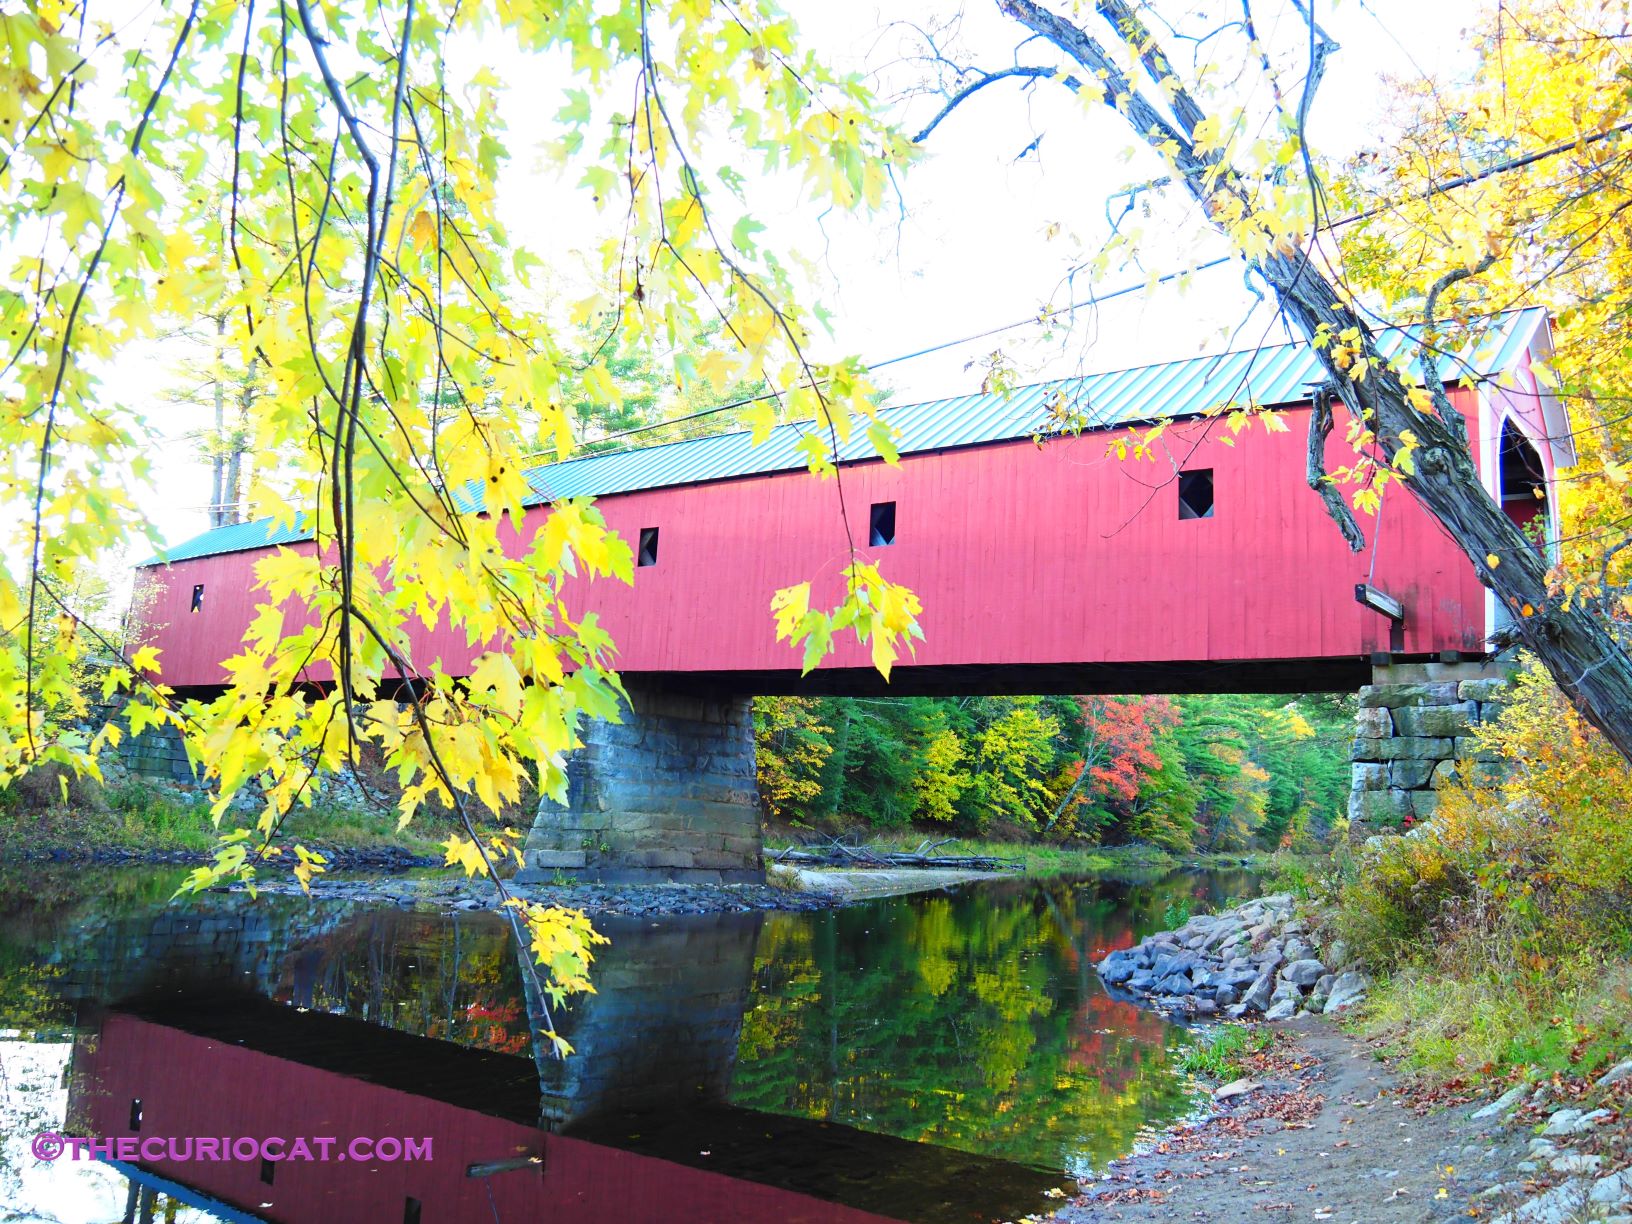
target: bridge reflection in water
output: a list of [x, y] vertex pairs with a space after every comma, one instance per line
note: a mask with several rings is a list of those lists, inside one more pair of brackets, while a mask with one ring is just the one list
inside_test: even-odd
[[[443, 916], [267, 896], [209, 895], [166, 906], [173, 878], [116, 897], [119, 879], [49, 876], [17, 889], [0, 909], [0, 1026], [55, 1044], [80, 1031], [71, 1081], [79, 1134], [155, 1136], [277, 1134], [430, 1136], [436, 1160], [428, 1165], [338, 1163], [271, 1168], [181, 1161], [119, 1168], [148, 1185], [175, 1178], [170, 1196], [211, 1197], [218, 1218], [333, 1219], [352, 1195], [375, 1194], [355, 1220], [494, 1219], [487, 1196], [520, 1209], [498, 1217], [641, 1221], [874, 1218], [949, 1221], [1020, 1217], [1043, 1207], [1062, 1170], [1088, 1175], [1190, 1106], [1173, 1054], [1184, 1036], [1153, 1013], [1107, 995], [1091, 968], [1096, 958], [1161, 926], [1170, 906], [1215, 906], [1258, 887], [1248, 873], [1207, 872], [1126, 885], [1106, 880], [1002, 880], [948, 893], [870, 902], [820, 912], [596, 921], [613, 939], [596, 964], [597, 991], [554, 1017], [580, 1055], [563, 1063], [537, 1059], [538, 1015], [508, 927], [491, 913]], [[465, 1168], [541, 1153], [545, 1166], [466, 1179]], [[59, 1166], [32, 1173], [53, 1203], [75, 1179]], [[59, 1126], [61, 1105], [43, 1102], [40, 1126]], [[142, 1100], [139, 1131], [131, 1128], [131, 1101]]]
[[[188, 979], [171, 958], [123, 980], [127, 993], [114, 1006], [92, 1011], [73, 1055], [69, 1109], [74, 1130], [99, 1137], [302, 1136], [430, 1138], [431, 1161], [221, 1162], [161, 1159], [121, 1167], [133, 1183], [132, 1213], [157, 1190], [225, 1218], [415, 1222], [482, 1220], [833, 1222], [1002, 1219], [1041, 1209], [1060, 1175], [1036, 1167], [821, 1121], [739, 1108], [728, 1103], [761, 923], [759, 915], [601, 921], [613, 942], [597, 963], [597, 992], [555, 1019], [580, 1053], [562, 1063], [528, 1048], [540, 1017], [505, 1009], [519, 976], [501, 926], [476, 922], [465, 932], [467, 963], [431, 978], [458, 989], [471, 979], [504, 979], [492, 997], [408, 1000], [381, 984], [439, 951], [400, 937], [419, 920], [405, 915], [365, 914], [280, 957], [254, 993], [210, 973]], [[379, 940], [381, 925], [399, 938]]]

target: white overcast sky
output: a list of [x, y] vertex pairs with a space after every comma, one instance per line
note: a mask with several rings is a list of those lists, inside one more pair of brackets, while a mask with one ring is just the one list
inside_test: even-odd
[[[786, 193], [757, 202], [755, 217], [769, 226], [759, 240], [817, 265], [822, 299], [834, 315], [836, 334], [827, 357], [850, 352], [878, 362], [1032, 316], [1053, 293], [1071, 259], [1069, 239], [1045, 237], [1051, 224], [1090, 243], [1103, 231], [1106, 195], [1159, 171], [1141, 157], [1124, 160], [1131, 141], [1110, 115], [1086, 118], [1058, 85], [1003, 82], [968, 102], [929, 139], [927, 157], [900, 180], [901, 203], [872, 218], [826, 217]], [[1189, 292], [1137, 293], [1082, 316], [1076, 326], [1045, 343], [1034, 329], [1022, 329], [888, 367], [878, 378], [901, 404], [976, 390], [982, 373], [966, 366], [1001, 345], [1025, 381], [1119, 368], [1212, 350], [1286, 338], [1267, 310], [1233, 333], [1253, 309], [1238, 265], [1198, 275]], [[1317, 16], [1343, 49], [1332, 60], [1310, 125], [1314, 147], [1340, 155], [1377, 136], [1381, 114], [1381, 75], [1456, 74], [1468, 65], [1462, 32], [1476, 13], [1473, 0], [1317, 0]], [[514, 163], [501, 183], [501, 200], [517, 238], [564, 267], [578, 266], [569, 251], [594, 240], [595, 214], [584, 198], [543, 167], [533, 147], [548, 133], [535, 117], [554, 115], [566, 84], [498, 52], [494, 64], [514, 83], [506, 111]], [[784, 0], [817, 50], [843, 68], [885, 70], [902, 52], [902, 34], [885, 27], [891, 19], [929, 20], [955, 6], [925, 0], [889, 5], [872, 0]], [[169, 408], [156, 488], [142, 499], [165, 540], [180, 541], [204, 529], [209, 474], [181, 437], [201, 424]], [[1017, 27], [999, 16], [991, 0], [966, 0], [962, 44], [992, 68], [1014, 62]], [[1171, 272], [1223, 254], [1222, 244], [1197, 228], [1151, 244], [1146, 271]], [[145, 348], [118, 363], [118, 393], [156, 401], [176, 358]], [[1255, 6], [1266, 42], [1285, 0], [1260, 0]], [[1144, 280], [1145, 272], [1130, 268], [1091, 288], [1101, 293]], [[936, 105], [917, 97], [904, 113], [919, 124]], [[1040, 134], [1035, 151], [1016, 158]]]

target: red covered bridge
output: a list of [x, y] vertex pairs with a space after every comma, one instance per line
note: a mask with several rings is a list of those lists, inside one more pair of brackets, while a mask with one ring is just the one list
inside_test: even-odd
[[[1396, 491], [1364, 526], [1373, 543], [1363, 555], [1350, 554], [1303, 479], [1309, 388], [1321, 375], [1307, 347], [1289, 346], [1189, 360], [887, 410], [900, 435], [901, 464], [886, 466], [858, 436], [843, 452], [843, 491], [862, 550], [922, 597], [925, 640], [897, 670], [887, 692], [1236, 691], [1355, 687], [1372, 651], [1419, 657], [1481, 651], [1495, 612], [1466, 560], [1410, 498]], [[620, 670], [630, 679], [714, 694], [887, 691], [854, 643], [801, 682], [798, 653], [775, 639], [768, 601], [775, 589], [812, 578], [814, 602], [836, 600], [847, 548], [834, 482], [810, 476], [796, 447], [808, 426], [789, 424], [757, 448], [741, 432], [568, 461], [534, 469], [529, 527], [544, 521], [551, 497], [594, 495], [610, 524], [647, 553], [632, 588], [605, 582], [580, 595], [618, 642]], [[140, 568], [141, 639], [160, 647], [164, 681], [186, 692], [219, 685], [257, 602], [252, 569], [271, 547], [313, 548], [308, 536], [261, 521], [208, 531]], [[1562, 410], [1529, 375], [1530, 358], [1549, 350], [1545, 313], [1530, 309], [1502, 317], [1466, 361], [1445, 359], [1447, 381], [1473, 374], [1478, 386], [1454, 388], [1490, 492], [1529, 516], [1571, 452]], [[1285, 409], [1286, 432], [1234, 437], [1207, 408], [1246, 398]], [[445, 629], [419, 634], [414, 659], [460, 674], [474, 652]], [[1107, 448], [1164, 416], [1177, 419], [1155, 461], [1118, 460]], [[1367, 580], [1404, 603], [1403, 640], [1391, 645], [1389, 620], [1355, 602], [1355, 584]], [[1334, 467], [1352, 461], [1340, 436], [1330, 443]], [[1084, 428], [1060, 433], [1067, 417]]]
[[[1393, 490], [1376, 519], [1363, 519], [1369, 548], [1352, 555], [1304, 479], [1310, 393], [1324, 374], [1307, 346], [1293, 345], [1192, 359], [887, 410], [899, 434], [900, 465], [886, 465], [859, 435], [839, 455], [844, 497], [862, 551], [922, 598], [924, 640], [886, 686], [853, 641], [804, 679], [796, 650], [776, 641], [768, 603], [774, 590], [810, 578], [814, 604], [835, 603], [848, 550], [834, 482], [809, 475], [798, 445], [809, 425], [782, 425], [759, 447], [741, 432], [550, 464], [528, 474], [536, 496], [522, 530], [537, 530], [555, 497], [594, 495], [609, 524], [641, 549], [633, 587], [602, 582], [575, 601], [596, 609], [619, 647], [618, 666], [632, 689], [740, 705], [746, 695], [788, 692], [861, 694], [1352, 690], [1367, 682], [1374, 653], [1400, 660], [1482, 657], [1498, 611], [1465, 557], [1408, 495]], [[1523, 521], [1542, 510], [1556, 470], [1574, 460], [1563, 410], [1530, 371], [1551, 349], [1546, 313], [1533, 309], [1500, 315], [1465, 353], [1443, 357], [1440, 371], [1465, 419], [1487, 490]], [[217, 687], [256, 606], [253, 567], [273, 547], [314, 548], [308, 536], [260, 522], [209, 531], [141, 568], [138, 597], [147, 625], [136, 636], [160, 647], [164, 681], [185, 692]], [[461, 675], [475, 652], [442, 628], [417, 635], [413, 660]], [[1238, 441], [1211, 409], [1246, 401], [1283, 410], [1284, 433], [1253, 428]], [[1111, 451], [1158, 420], [1173, 420], [1153, 460], [1118, 459]], [[1367, 582], [1404, 606], [1398, 622], [1356, 602], [1356, 584]], [[719, 723], [722, 710], [713, 704], [661, 714], [690, 723]], [[1328, 447], [1331, 468], [1353, 461], [1339, 429]], [[1381, 336], [1385, 356], [1411, 342], [1403, 331]]]

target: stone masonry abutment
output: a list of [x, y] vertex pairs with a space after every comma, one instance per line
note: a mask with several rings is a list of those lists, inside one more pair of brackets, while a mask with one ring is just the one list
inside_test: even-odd
[[1393, 664], [1374, 668], [1373, 683], [1360, 689], [1352, 762], [1352, 787], [1349, 802], [1350, 838], [1355, 843], [1375, 834], [1400, 832], [1434, 815], [1438, 809], [1441, 789], [1464, 771], [1476, 782], [1499, 782], [1501, 761], [1474, 738], [1479, 725], [1494, 718], [1506, 696], [1511, 667], [1499, 662]]
[[524, 851], [525, 867], [517, 878], [520, 883], [548, 883], [558, 872], [579, 879], [610, 883], [677, 882], [760, 883], [765, 879], [750, 697], [706, 698], [631, 687], [621, 724], [596, 720], [584, 726], [583, 745], [569, 756], [566, 805], [543, 799]]

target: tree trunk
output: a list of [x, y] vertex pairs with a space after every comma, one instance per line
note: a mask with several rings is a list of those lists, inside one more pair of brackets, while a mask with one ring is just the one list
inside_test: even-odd
[[[1153, 149], [1174, 148], [1175, 174], [1209, 218], [1228, 214], [1215, 205], [1226, 202], [1240, 211], [1235, 227], [1250, 226], [1255, 218], [1271, 239], [1272, 253], [1243, 259], [1272, 286], [1284, 311], [1312, 340], [1324, 323], [1334, 335], [1357, 329], [1362, 357], [1371, 359], [1366, 377], [1356, 382], [1336, 363], [1330, 345], [1315, 350], [1349, 411], [1372, 427], [1391, 465], [1403, 449], [1402, 436], [1411, 433], [1419, 444], [1404, 484], [1471, 560], [1480, 578], [1514, 615], [1519, 640], [1543, 662], [1563, 692], [1630, 762], [1632, 758], [1632, 661], [1596, 613], [1549, 591], [1546, 568], [1528, 541], [1483, 488], [1459, 418], [1440, 394], [1440, 416], [1416, 409], [1405, 384], [1380, 357], [1369, 327], [1301, 250], [1273, 254], [1278, 232], [1230, 166], [1219, 167], [1217, 154], [1197, 155], [1192, 137], [1205, 116], [1183, 86], [1172, 91], [1166, 114], [1145, 97], [1100, 42], [1078, 25], [1028, 0], [996, 0], [999, 9], [1081, 66], [1089, 79], [1103, 83], [1105, 103]], [[1096, 0], [1095, 9], [1120, 41], [1131, 40], [1152, 80], [1168, 79], [1167, 59], [1124, 0]], [[1299, 115], [1303, 118], [1333, 45], [1300, 8], [1311, 31], [1311, 61]], [[1056, 78], [1075, 92], [1082, 84], [1063, 73]]]
[[1090, 731], [1091, 740], [1084, 748], [1080, 773], [1043, 826], [1042, 831], [1045, 835], [1050, 832], [1086, 783], [1091, 769], [1097, 766], [1101, 745], [1097, 735]]
[[1401, 436], [1408, 431], [1418, 439], [1413, 471], [1404, 477], [1404, 484], [1470, 558], [1481, 580], [1513, 614], [1519, 640], [1543, 662], [1560, 688], [1625, 757], [1632, 761], [1632, 661], [1596, 613], [1573, 602], [1568, 608], [1549, 587], [1545, 565], [1530, 542], [1487, 493], [1460, 428], [1413, 407], [1406, 384], [1379, 359], [1372, 337], [1357, 313], [1340, 304], [1339, 294], [1306, 258], [1301, 255], [1253, 262], [1277, 293], [1286, 311], [1310, 337], [1323, 322], [1336, 332], [1359, 327], [1365, 353], [1375, 361], [1365, 379], [1355, 383], [1335, 363], [1328, 348], [1316, 352], [1354, 411], [1369, 412], [1385, 456], [1392, 462], [1402, 449]]
[[223, 504], [226, 500], [225, 485], [226, 474], [225, 453], [226, 422], [225, 418], [224, 351], [227, 317], [224, 313], [216, 317], [217, 329], [212, 375], [214, 426], [209, 449], [212, 467], [210, 504], [207, 510], [210, 528], [220, 527], [227, 521], [223, 516]]
[[251, 414], [255, 398], [255, 381], [257, 370], [257, 359], [251, 358], [240, 384], [236, 420], [230, 437], [224, 439], [227, 449], [227, 468], [223, 486], [222, 519], [224, 523], [237, 523], [244, 520], [245, 461], [247, 454]]

